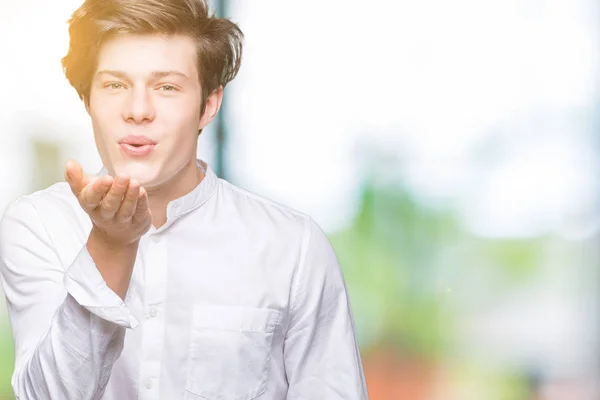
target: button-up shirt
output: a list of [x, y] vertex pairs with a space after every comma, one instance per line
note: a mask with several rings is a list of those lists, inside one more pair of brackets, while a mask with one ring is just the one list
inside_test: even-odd
[[339, 400], [368, 399], [347, 291], [338, 262], [326, 235], [309, 216], [244, 190], [216, 176], [211, 167], [201, 160], [197, 163], [206, 176], [192, 192], [168, 203], [166, 223], [156, 230], [153, 226], [140, 240], [130, 285], [124, 301], [107, 286], [85, 246], [92, 224], [64, 181], [44, 190], [20, 197], [8, 207], [0, 223], [0, 271], [15, 344], [15, 368], [11, 382], [17, 399], [107, 399], [189, 399], [234, 400], [266, 399]]

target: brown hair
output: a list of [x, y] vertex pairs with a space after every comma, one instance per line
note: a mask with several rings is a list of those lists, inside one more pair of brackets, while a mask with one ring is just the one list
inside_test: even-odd
[[96, 69], [99, 50], [105, 40], [115, 35], [131, 33], [136, 34], [149, 34], [156, 33], [170, 35], [178, 34], [190, 36], [196, 42], [198, 59], [197, 63], [202, 91], [202, 115], [204, 111], [206, 98], [215, 90], [231, 81], [237, 74], [241, 63], [243, 34], [237, 25], [229, 20], [209, 14], [209, 9], [205, 0], [87, 0], [76, 10], [69, 21], [70, 46], [67, 54], [62, 60], [64, 72], [71, 85], [75, 88], [80, 98], [88, 104], [92, 79]]

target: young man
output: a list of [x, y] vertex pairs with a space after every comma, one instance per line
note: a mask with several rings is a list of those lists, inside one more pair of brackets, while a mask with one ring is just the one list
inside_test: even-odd
[[231, 21], [210, 16], [204, 0], [87, 0], [70, 20], [70, 49], [63, 61], [66, 76], [82, 98], [92, 121], [96, 144], [105, 169], [96, 177], [88, 177], [76, 162], [67, 162], [66, 182], [18, 199], [8, 208], [0, 224], [0, 268], [15, 344], [15, 369], [11, 383], [18, 399], [201, 399], [224, 400], [276, 399], [367, 399], [367, 395], [350, 307], [340, 267], [325, 235], [310, 217], [245, 191], [219, 178], [204, 161], [195, 159], [198, 133], [218, 114], [225, 85], [234, 78], [240, 66], [242, 32]]

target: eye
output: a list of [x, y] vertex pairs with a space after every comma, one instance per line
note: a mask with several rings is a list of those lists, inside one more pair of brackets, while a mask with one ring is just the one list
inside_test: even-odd
[[160, 87], [159, 90], [170, 92], [175, 91], [177, 91], [177, 88], [175, 86], [166, 84]]
[[112, 82], [105, 85], [105, 87], [109, 89], [120, 89], [125, 87], [120, 83], [114, 82]]

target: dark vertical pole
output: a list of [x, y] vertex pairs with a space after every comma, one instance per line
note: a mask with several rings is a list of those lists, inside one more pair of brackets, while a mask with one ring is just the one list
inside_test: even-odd
[[[215, 172], [221, 179], [227, 179], [227, 174], [225, 168], [225, 153], [226, 149], [227, 133], [225, 120], [227, 97], [224, 95], [220, 111], [217, 115], [216, 126], [216, 134], [217, 148]], [[228, 10], [228, 0], [216, 0], [216, 12], [218, 17], [222, 18], [227, 16]]]

